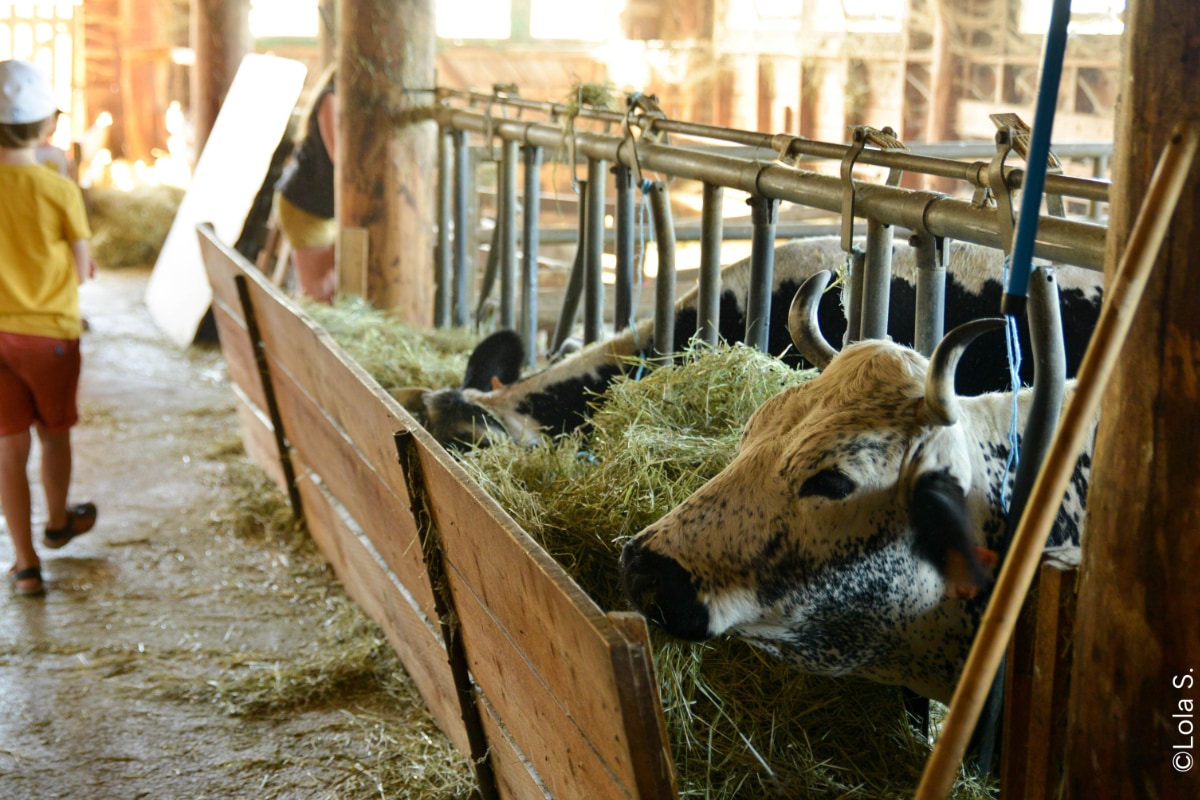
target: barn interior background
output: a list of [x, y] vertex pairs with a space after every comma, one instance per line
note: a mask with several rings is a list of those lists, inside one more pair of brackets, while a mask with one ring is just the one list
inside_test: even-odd
[[[580, 82], [655, 95], [669, 118], [765, 132], [783, 131], [826, 141], [846, 141], [852, 125], [891, 126], [903, 142], [992, 141], [990, 114], [1016, 112], [1031, 120], [1048, 5], [1017, 0], [926, 1], [821, 0], [799, 3], [759, 0], [607, 0], [568, 10], [551, 0], [439, 0], [437, 10], [437, 84], [448, 88], [490, 91], [497, 84], [517, 86], [523, 97], [565, 101]], [[186, 166], [194, 162], [196, 94], [207, 100], [206, 83], [219, 77], [194, 74], [193, 14], [220, 10], [226, 36], [245, 37], [245, 47], [306, 62], [313, 80], [329, 54], [333, 4], [327, 0], [60, 0], [0, 3], [0, 57], [31, 58], [53, 70], [65, 115], [55, 140], [64, 147], [79, 142], [84, 185], [186, 182]], [[1056, 141], [1111, 141], [1123, 3], [1110, 0], [1076, 0], [1055, 128]]]

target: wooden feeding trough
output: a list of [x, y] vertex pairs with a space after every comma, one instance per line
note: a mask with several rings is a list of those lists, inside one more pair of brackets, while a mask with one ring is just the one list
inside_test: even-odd
[[352, 598], [381, 625], [436, 720], [457, 748], [476, 762], [483, 797], [642, 798], [676, 796], [674, 775], [644, 621], [637, 615], [603, 612], [552, 559], [319, 327], [250, 263], [217, 239], [209, 225], [197, 226], [205, 266], [213, 291], [213, 312], [236, 397], [246, 451], [285, 491]]

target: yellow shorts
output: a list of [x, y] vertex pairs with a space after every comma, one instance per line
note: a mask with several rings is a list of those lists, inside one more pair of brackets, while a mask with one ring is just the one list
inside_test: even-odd
[[296, 249], [306, 249], [327, 246], [335, 243], [337, 232], [336, 219], [325, 219], [300, 209], [277, 192], [275, 198], [277, 218], [281, 229], [291, 246]]

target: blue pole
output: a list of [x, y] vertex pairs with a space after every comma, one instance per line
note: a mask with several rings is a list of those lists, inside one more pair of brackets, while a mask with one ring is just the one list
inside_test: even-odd
[[1070, 13], [1070, 0], [1054, 0], [1045, 46], [1037, 100], [1027, 161], [1027, 169], [1023, 182], [1021, 203], [1011, 260], [1008, 286], [1002, 300], [1001, 314], [1019, 316], [1024, 313], [1029, 281], [1033, 248], [1036, 237], [1045, 180], [1051, 134], [1058, 95]]

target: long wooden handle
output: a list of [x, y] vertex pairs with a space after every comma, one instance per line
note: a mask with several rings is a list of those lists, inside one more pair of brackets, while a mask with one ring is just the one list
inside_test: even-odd
[[1091, 429], [1104, 389], [1115, 365], [1193, 161], [1200, 139], [1200, 123], [1177, 124], [1161, 156], [1121, 260], [1105, 292], [1106, 298], [1079, 372], [1075, 391], [1068, 404], [1019, 523], [937, 741], [917, 789], [916, 800], [939, 800], [948, 796], [964, 755], [965, 749], [1010, 638], [1085, 439]]

